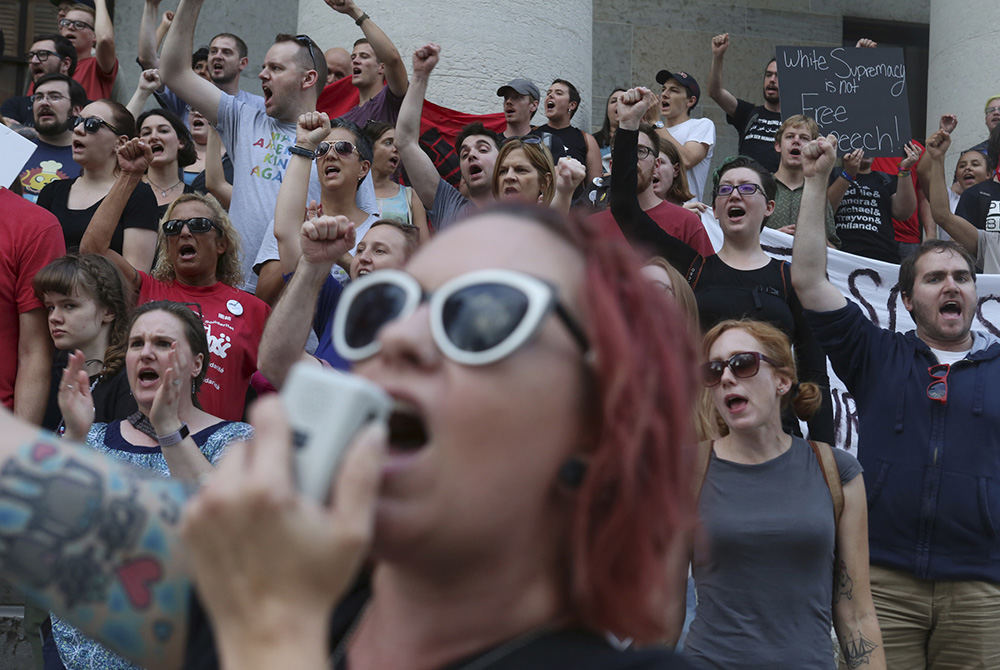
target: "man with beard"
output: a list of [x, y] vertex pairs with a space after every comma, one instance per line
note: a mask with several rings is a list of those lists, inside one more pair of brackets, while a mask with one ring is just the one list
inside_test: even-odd
[[[47, 74], [60, 73], [72, 77], [75, 71], [77, 60], [76, 50], [70, 41], [58, 34], [37, 35], [26, 55], [33, 87], [39, 78]], [[24, 126], [32, 126], [34, 122], [32, 96], [13, 96], [4, 101], [0, 108], [0, 116]]]
[[712, 63], [709, 75], [708, 91], [710, 96], [726, 113], [728, 123], [736, 128], [739, 135], [739, 153], [754, 158], [772, 172], [777, 172], [779, 165], [779, 155], [774, 151], [776, 133], [781, 125], [781, 115], [778, 82], [777, 62], [774, 58], [765, 67], [763, 88], [764, 106], [756, 106], [751, 102], [737, 98], [723, 86], [723, 59], [729, 45], [729, 34], [725, 33], [712, 38]]
[[[794, 245], [791, 280], [812, 328], [836, 372], [854, 398], [858, 415], [858, 457], [866, 473], [872, 590], [889, 668], [998, 667], [1000, 656], [1000, 561], [1000, 535], [997, 531], [1000, 436], [1000, 400], [986, 381], [1000, 376], [1000, 342], [989, 333], [970, 329], [978, 304], [973, 259], [955, 241], [927, 240], [899, 266], [899, 294], [917, 329], [904, 334], [877, 327], [826, 278], [826, 245], [821, 222], [828, 180], [837, 152], [833, 136], [813, 141], [803, 149], [804, 188]], [[850, 575], [838, 560], [833, 598], [852, 598], [854, 580], [864, 575]], [[874, 645], [860, 636], [851, 643], [854, 658], [846, 658], [848, 667], [860, 667]]]
[[38, 195], [44, 186], [55, 180], [76, 178], [82, 170], [72, 158], [72, 143], [73, 139], [72, 120], [87, 103], [85, 92], [80, 84], [65, 74], [54, 73], [44, 75], [36, 81], [33, 102], [34, 125], [37, 137], [33, 140], [37, 147], [19, 176], [24, 198], [36, 203]]

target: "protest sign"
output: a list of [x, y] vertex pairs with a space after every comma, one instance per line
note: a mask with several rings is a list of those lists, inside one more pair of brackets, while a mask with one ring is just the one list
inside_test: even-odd
[[906, 70], [902, 50], [898, 48], [778, 47], [776, 51], [780, 85], [782, 119], [800, 113], [815, 119], [823, 136], [831, 133], [837, 136], [840, 154], [863, 148], [866, 157], [904, 156], [903, 146], [911, 137], [906, 82]]

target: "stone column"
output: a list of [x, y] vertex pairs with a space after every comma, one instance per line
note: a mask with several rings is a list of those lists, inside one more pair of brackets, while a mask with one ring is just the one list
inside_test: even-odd
[[940, 115], [947, 113], [957, 114], [959, 120], [946, 166], [947, 174], [951, 174], [960, 152], [984, 140], [989, 135], [984, 120], [985, 101], [989, 96], [1000, 95], [1000, 85], [990, 64], [1000, 29], [1000, 5], [993, 0], [969, 0], [959, 3], [942, 0], [932, 0], [930, 10], [930, 32], [927, 111], [927, 134], [937, 130]]
[[[495, 3], [439, 0], [400, 2], [396, 0], [356, 0], [360, 9], [369, 14], [392, 40], [410, 71], [413, 51], [429, 41], [442, 46], [441, 60], [432, 77], [427, 94], [428, 100], [463, 112], [486, 113], [502, 111], [502, 100], [496, 96], [496, 89], [515, 77], [526, 77], [535, 82], [543, 95], [551, 81], [556, 77], [570, 80], [580, 91], [583, 103], [573, 120], [578, 127], [589, 130], [591, 88], [592, 0], [552, 0], [544, 3], [509, 0]], [[298, 31], [307, 33], [324, 49], [339, 45], [350, 51], [354, 41], [364, 35], [350, 18], [335, 12], [321, 0], [299, 0]], [[538, 125], [546, 122], [539, 112], [532, 121]]]

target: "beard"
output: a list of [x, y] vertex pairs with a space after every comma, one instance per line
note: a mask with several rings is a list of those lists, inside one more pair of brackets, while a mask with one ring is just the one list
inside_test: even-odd
[[764, 89], [764, 99], [766, 102], [776, 104], [780, 102], [779, 91]]
[[60, 121], [57, 119], [46, 119], [40, 123], [36, 122], [35, 128], [38, 133], [43, 136], [54, 136], [59, 135], [69, 129], [69, 118]]

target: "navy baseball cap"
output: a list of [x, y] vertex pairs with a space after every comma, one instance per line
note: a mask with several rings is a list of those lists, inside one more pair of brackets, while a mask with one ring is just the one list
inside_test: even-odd
[[497, 90], [497, 96], [504, 97], [508, 89], [513, 91], [520, 95], [528, 95], [535, 100], [541, 100], [540, 92], [536, 85], [528, 79], [521, 78], [517, 78], [512, 80]]
[[680, 83], [688, 91], [689, 97], [694, 97], [696, 100], [692, 108], [697, 105], [697, 103], [700, 98], [700, 88], [696, 80], [690, 75], [682, 71], [671, 72], [665, 69], [659, 71], [656, 76], [656, 81], [663, 86], [668, 80], [673, 79]]

